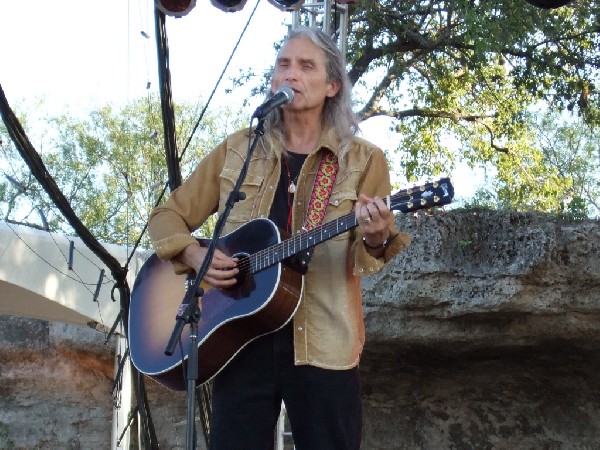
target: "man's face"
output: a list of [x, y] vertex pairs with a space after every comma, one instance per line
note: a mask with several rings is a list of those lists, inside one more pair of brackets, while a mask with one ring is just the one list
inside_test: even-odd
[[339, 89], [340, 82], [336, 80], [328, 82], [325, 65], [325, 57], [323, 53], [308, 37], [298, 37], [288, 41], [280, 51], [278, 55], [271, 83], [272, 92], [276, 92], [280, 87], [286, 85], [293, 89], [295, 94], [293, 102], [283, 107], [287, 111], [292, 112], [315, 111], [321, 113], [326, 97], [334, 97]]

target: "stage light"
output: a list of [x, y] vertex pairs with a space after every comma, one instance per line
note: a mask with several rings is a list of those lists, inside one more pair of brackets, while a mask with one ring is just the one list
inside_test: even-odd
[[161, 11], [165, 14], [171, 16], [181, 17], [187, 14], [195, 7], [196, 1], [194, 0], [156, 0], [155, 3], [157, 9]]
[[268, 0], [270, 3], [279, 9], [285, 11], [292, 11], [297, 10], [301, 7], [305, 0]]
[[235, 12], [241, 10], [245, 6], [246, 0], [211, 0], [212, 5], [226, 12]]

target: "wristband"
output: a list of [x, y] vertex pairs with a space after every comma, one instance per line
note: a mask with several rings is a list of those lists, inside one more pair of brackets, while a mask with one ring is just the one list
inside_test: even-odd
[[387, 248], [393, 240], [397, 237], [399, 233], [398, 233], [393, 236], [390, 236], [380, 244], [373, 246], [367, 243], [366, 239], [363, 235], [362, 239], [364, 244], [368, 249], [375, 250], [382, 248]]

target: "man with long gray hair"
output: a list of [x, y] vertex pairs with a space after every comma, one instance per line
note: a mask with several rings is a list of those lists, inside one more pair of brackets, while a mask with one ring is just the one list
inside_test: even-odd
[[[246, 198], [236, 203], [227, 219], [224, 233], [249, 230], [248, 225], [268, 218], [282, 234], [294, 236], [337, 220], [349, 214], [356, 219], [353, 226], [315, 246], [310, 258], [288, 258], [277, 273], [280, 288], [285, 273], [303, 273], [296, 291], [286, 285], [286, 293], [297, 292], [298, 302], [291, 315], [272, 331], [249, 340], [213, 378], [210, 448], [216, 450], [272, 448], [275, 427], [283, 400], [291, 426], [295, 448], [303, 450], [339, 450], [360, 448], [362, 416], [358, 365], [365, 338], [359, 277], [377, 272], [409, 243], [411, 237], [396, 230], [392, 214], [383, 199], [391, 193], [390, 176], [385, 156], [381, 149], [357, 136], [358, 122], [351, 109], [350, 86], [343, 58], [333, 40], [317, 28], [301, 28], [292, 31], [277, 55], [271, 81], [271, 96], [283, 88], [293, 91], [291, 101], [269, 112], [264, 119], [264, 135], [260, 136], [242, 187]], [[254, 131], [246, 128], [231, 135], [200, 162], [195, 171], [167, 201], [152, 212], [149, 229], [158, 257], [173, 262], [174, 270], [181, 272], [200, 268], [208, 250], [189, 234], [215, 212], [222, 212], [246, 157], [249, 139], [254, 138]], [[224, 249], [217, 249], [203, 281], [224, 292], [235, 292], [248, 262], [245, 254], [230, 254]], [[245, 284], [249, 290], [261, 290], [258, 282]]]

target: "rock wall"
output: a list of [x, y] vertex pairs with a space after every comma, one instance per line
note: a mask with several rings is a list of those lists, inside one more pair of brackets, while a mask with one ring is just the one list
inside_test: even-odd
[[114, 346], [104, 346], [102, 335], [92, 330], [67, 325], [0, 315], [0, 449], [97, 449], [110, 448], [112, 420], [112, 404], [111, 389], [114, 361]]
[[[386, 270], [363, 281], [367, 343], [361, 365], [365, 417], [363, 449], [600, 449], [600, 285], [600, 224], [596, 221], [569, 223], [544, 215], [475, 211], [398, 216], [396, 225], [414, 235], [412, 245], [387, 266]], [[111, 391], [114, 366], [114, 343], [104, 344], [104, 335], [94, 330], [12, 317], [0, 317], [0, 448], [89, 449], [110, 448], [113, 397]], [[161, 448], [185, 449], [185, 395], [168, 391], [147, 380], [148, 396]]]
[[364, 280], [363, 285], [367, 331], [367, 344], [361, 366], [364, 386], [365, 428], [364, 449], [534, 449], [600, 449], [600, 355], [600, 225], [597, 221], [567, 223], [542, 215], [477, 211], [397, 217], [397, 226], [413, 235], [412, 245], [381, 273]]

